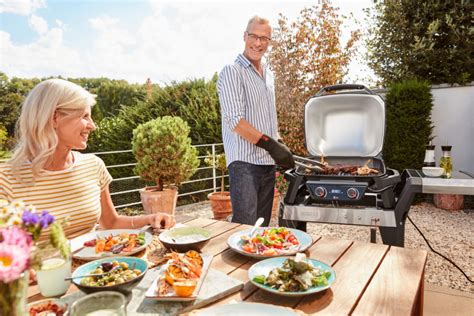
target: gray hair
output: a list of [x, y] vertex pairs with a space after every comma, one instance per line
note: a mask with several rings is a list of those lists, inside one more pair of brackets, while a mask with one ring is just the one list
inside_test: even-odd
[[249, 31], [250, 27], [254, 22], [260, 24], [264, 24], [269, 25], [269, 20], [261, 17], [257, 15], [256, 15], [252, 17], [248, 22], [246, 29], [247, 33]]

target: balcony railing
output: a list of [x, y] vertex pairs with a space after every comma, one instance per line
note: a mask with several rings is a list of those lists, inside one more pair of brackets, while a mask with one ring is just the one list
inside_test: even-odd
[[[216, 192], [219, 188], [218, 182], [219, 184], [220, 179], [229, 177], [226, 175], [222, 176], [217, 174], [217, 169], [214, 167], [208, 166], [198, 167], [197, 171], [202, 170], [212, 170], [212, 176], [208, 176], [200, 178], [195, 177], [192, 179], [181, 183], [181, 185], [200, 182], [207, 182], [212, 180], [212, 187], [178, 194], [178, 198], [207, 192]], [[212, 144], [207, 144], [193, 145], [197, 148], [211, 148], [207, 152], [211, 154], [198, 156], [198, 159], [202, 161], [207, 157], [211, 157], [215, 158], [218, 152], [222, 152], [223, 150], [217, 151], [218, 148], [222, 148], [223, 144], [221, 143], [216, 143]], [[114, 197], [137, 192], [142, 188], [137, 187], [132, 189], [122, 190], [117, 190], [111, 193], [111, 197]], [[131, 153], [131, 150], [117, 150], [119, 151], [96, 152], [92, 153], [98, 156], [114, 155], [121, 154]], [[110, 170], [115, 168], [132, 167], [136, 165], [136, 162], [130, 162], [130, 163], [106, 165], [107, 169]], [[140, 176], [130, 176], [126, 177], [113, 178], [112, 183], [117, 183], [121, 181], [138, 180]], [[142, 204], [138, 201], [136, 202], [115, 205], [115, 208], [118, 209]]]

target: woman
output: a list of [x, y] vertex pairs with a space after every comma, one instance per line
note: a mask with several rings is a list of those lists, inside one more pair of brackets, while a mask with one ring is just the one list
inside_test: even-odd
[[69, 217], [69, 226], [64, 229], [69, 239], [92, 231], [98, 221], [103, 229], [122, 228], [137, 228], [147, 225], [167, 228], [174, 225], [174, 219], [165, 213], [131, 217], [118, 215], [112, 202], [109, 191], [109, 185], [112, 179], [101, 159], [91, 154], [83, 154], [73, 150], [82, 150], [86, 148], [89, 135], [96, 127], [91, 117], [91, 108], [95, 103], [95, 96], [76, 84], [60, 79], [49, 79], [38, 84], [29, 94], [23, 104], [21, 113], [17, 126], [17, 134], [18, 144], [10, 161], [5, 164], [0, 164], [0, 199], [13, 200], [20, 200], [33, 205], [40, 210], [47, 210], [58, 219]]

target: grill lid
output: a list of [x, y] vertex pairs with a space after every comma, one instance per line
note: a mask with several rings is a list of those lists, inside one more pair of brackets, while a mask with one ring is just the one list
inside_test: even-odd
[[[309, 153], [314, 156], [345, 156], [374, 157], [381, 153], [383, 146], [385, 127], [385, 106], [382, 98], [363, 86], [359, 85], [338, 85], [324, 88], [305, 104], [305, 135], [306, 147]], [[349, 87], [352, 91], [328, 95], [321, 95], [325, 91], [346, 89]], [[353, 92], [354, 89], [366, 90]]]

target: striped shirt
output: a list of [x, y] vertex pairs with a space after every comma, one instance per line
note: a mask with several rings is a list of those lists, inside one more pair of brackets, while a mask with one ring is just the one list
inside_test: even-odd
[[[101, 214], [100, 194], [108, 186], [112, 179], [101, 159], [91, 154], [82, 154], [78, 152], [72, 152], [74, 156], [74, 162], [72, 166], [64, 170], [56, 171], [41, 170], [33, 182], [33, 176], [30, 163], [26, 163], [19, 169], [23, 183], [13, 175], [12, 167], [9, 163], [0, 164], [0, 199], [13, 200], [21, 200], [27, 204], [35, 206], [38, 211], [46, 210], [58, 220], [69, 217], [69, 225], [65, 229], [66, 237], [72, 238], [92, 231], [99, 219]], [[41, 236], [41, 240], [45, 238], [47, 231]]]
[[257, 72], [250, 62], [243, 54], [239, 54], [234, 64], [225, 66], [219, 75], [217, 86], [221, 110], [222, 124], [222, 134], [227, 164], [228, 165], [234, 161], [241, 161], [259, 165], [274, 165], [275, 163], [267, 151], [249, 142], [233, 131], [240, 120], [244, 119], [259, 131], [273, 138], [278, 139], [278, 134], [277, 117], [275, 103], [274, 80], [273, 75], [268, 68], [264, 66], [263, 77]]

